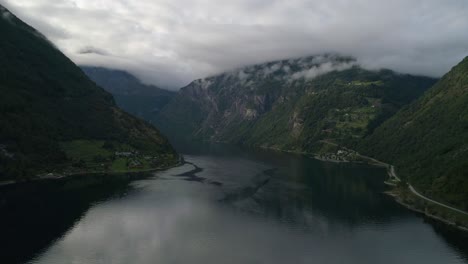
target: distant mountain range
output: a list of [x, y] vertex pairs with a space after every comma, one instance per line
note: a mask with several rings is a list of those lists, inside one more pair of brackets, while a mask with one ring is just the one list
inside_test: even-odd
[[81, 68], [90, 79], [110, 93], [112, 94], [118, 106], [124, 110], [132, 114], [151, 122], [153, 122], [155, 117], [159, 112], [172, 98], [177, 93], [159, 88], [153, 85], [148, 85], [144, 84], [138, 79], [136, 77], [125, 71], [109, 69], [100, 67], [82, 66]]
[[[0, 21], [0, 64], [0, 175], [0, 180], [27, 177], [35, 173], [62, 170], [120, 170], [135, 167], [145, 168], [176, 163], [177, 155], [165, 138], [151, 125], [120, 110], [117, 106], [154, 124], [166, 134], [176, 139], [222, 142], [303, 153], [315, 153], [323, 150], [324, 143], [356, 150], [396, 166], [398, 174], [425, 195], [464, 209], [468, 208], [468, 57], [455, 67], [441, 79], [397, 73], [390, 70], [370, 70], [362, 68], [353, 57], [330, 54], [269, 62], [245, 67], [218, 75], [194, 81], [176, 93], [141, 83], [137, 78], [123, 71], [92, 67], [82, 67], [83, 72], [38, 32], [22, 22], [2, 6]], [[151, 164], [127, 157], [141, 152]]]
[[166, 139], [154, 127], [124, 112], [117, 107], [112, 96], [94, 83], [72, 62], [55, 47], [40, 33], [17, 18], [4, 7], [0, 6], [1, 15], [0, 20], [0, 94], [0, 180], [26, 178], [42, 173], [51, 173], [81, 171], [103, 171], [126, 170], [128, 167], [123, 158], [115, 157], [114, 152], [125, 151], [149, 156], [148, 161], [141, 162], [136, 159], [131, 161], [137, 167], [158, 167], [177, 162], [177, 155]]
[[396, 166], [398, 174], [425, 195], [459, 208], [468, 209], [468, 57], [455, 67], [439, 81], [432, 78], [397, 73], [389, 70], [372, 71], [361, 68], [353, 58], [334, 55], [324, 55], [296, 59], [277, 61], [251, 66], [196, 81], [183, 88], [159, 114], [157, 124], [163, 132], [177, 138], [239, 144], [296, 152], [317, 153], [327, 149], [323, 142], [356, 150], [365, 155], [374, 157]]
[[389, 70], [372, 71], [361, 68], [353, 58], [329, 54], [302, 58], [270, 62], [251, 66], [215, 76], [195, 81], [180, 90], [179, 94], [159, 113], [157, 125], [167, 134], [182, 138], [225, 142], [291, 151], [310, 152], [319, 140], [331, 140], [335, 142], [351, 144], [372, 133], [374, 129], [404, 106], [416, 99], [437, 80], [430, 78], [396, 73]]

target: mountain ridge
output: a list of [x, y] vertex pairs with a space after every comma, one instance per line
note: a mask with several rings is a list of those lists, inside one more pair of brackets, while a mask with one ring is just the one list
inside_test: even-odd
[[126, 111], [151, 123], [154, 123], [154, 116], [158, 114], [161, 109], [170, 101], [175, 94], [175, 92], [163, 89], [153, 85], [148, 85], [141, 82], [138, 78], [126, 71], [92, 66], [80, 66], [87, 76], [97, 84], [112, 94], [118, 106]]
[[[395, 73], [389, 70], [369, 71], [361, 68], [354, 58], [331, 54], [270, 62], [250, 66], [215, 76], [197, 80], [180, 90], [178, 94], [159, 114], [157, 125], [168, 134], [183, 138], [225, 142], [281, 149], [292, 151], [307, 151], [316, 140], [324, 138], [323, 131], [332, 131], [332, 137], [340, 137], [331, 130], [362, 137], [402, 106], [413, 100], [433, 83], [434, 79]], [[339, 129], [329, 122], [342, 117]], [[400, 87], [407, 84], [407, 89]], [[315, 132], [312, 127], [318, 127]]]
[[[165, 137], [147, 123], [124, 112], [117, 107], [112, 96], [86, 77], [82, 71], [36, 30], [23, 22], [5, 8], [0, 5], [2, 14], [0, 18], [0, 30], [2, 34], [0, 41], [0, 63], [4, 66], [0, 67], [0, 123], [0, 178], [25, 178], [33, 176], [40, 172], [62, 171], [69, 168], [75, 170], [85, 171], [92, 169], [86, 166], [112, 165], [112, 147], [119, 149], [139, 150], [143, 153], [151, 153], [159, 157], [159, 165], [177, 162], [177, 155]], [[80, 151], [85, 151], [87, 147], [93, 147], [102, 153], [83, 159]], [[93, 170], [111, 170], [111, 168], [93, 168]], [[77, 143], [73, 148], [68, 147], [72, 142]], [[105, 144], [109, 149], [102, 149]]]

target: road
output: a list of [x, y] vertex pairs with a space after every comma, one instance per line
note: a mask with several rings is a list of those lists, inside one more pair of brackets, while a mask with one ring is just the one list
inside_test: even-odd
[[[410, 184], [409, 183], [408, 187], [412, 193], [419, 197], [420, 198], [432, 203], [433, 203], [446, 208], [457, 212], [466, 215], [468, 215], [468, 212], [458, 209], [453, 207], [434, 200], [427, 197], [423, 195], [416, 191], [414, 187]], [[399, 181], [401, 181], [399, 177], [396, 175], [395, 170], [393, 165], [391, 165], [390, 168], [389, 172], [390, 176], [394, 177], [395, 178]]]
[[[423, 195], [416, 191], [414, 187], [410, 184], [408, 182], [408, 186], [411, 192], [420, 198], [427, 201], [443, 207], [457, 212], [468, 216], [468, 212], [464, 211], [431, 199]], [[358, 154], [362, 157], [367, 158], [377, 163], [378, 164], [386, 166], [390, 166], [388, 172], [390, 176], [395, 178], [396, 180], [401, 181], [401, 180], [396, 174], [394, 166], [380, 161], [373, 158]], [[332, 142], [330, 142], [326, 140], [321, 140], [321, 142], [332, 145], [339, 146], [338, 145]], [[348, 149], [347, 148], [340, 146], [339, 147], [346, 149]]]
[[395, 170], [393, 165], [390, 165], [390, 168], [389, 173], [391, 177], [393, 177], [399, 181], [401, 181], [401, 179], [396, 175]]
[[460, 213], [466, 215], [468, 215], [468, 212], [455, 208], [445, 204], [439, 202], [431, 199], [423, 195], [416, 191], [412, 185], [409, 185], [409, 189], [410, 189], [412, 193], [425, 200], [438, 205], [446, 208]]
[[[453, 207], [434, 200], [427, 197], [423, 195], [416, 191], [414, 187], [410, 184], [409, 183], [408, 187], [412, 193], [419, 197], [420, 198], [432, 203], [433, 203], [446, 208], [457, 212], [466, 215], [468, 215], [468, 212], [458, 209]], [[394, 177], [395, 178], [399, 181], [401, 181], [399, 177], [396, 175], [395, 170], [393, 165], [391, 165], [390, 168], [389, 172], [390, 176]]]

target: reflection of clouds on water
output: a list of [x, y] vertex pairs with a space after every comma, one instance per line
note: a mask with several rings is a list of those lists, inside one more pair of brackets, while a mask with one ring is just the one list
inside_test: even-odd
[[[110, 200], [95, 206], [82, 218], [80, 222], [37, 259], [34, 263], [109, 263], [116, 264], [131, 263], [142, 264], [167, 263], [328, 263], [464, 263], [420, 218], [405, 214], [399, 218], [384, 217], [387, 225], [379, 225], [376, 221], [364, 219], [373, 215], [365, 210], [350, 210], [345, 212], [361, 213], [360, 217], [349, 215], [357, 224], [348, 224], [338, 210], [342, 210], [341, 206], [366, 206], [363, 197], [369, 197], [366, 185], [361, 178], [355, 179], [342, 176], [332, 179], [321, 179], [332, 175], [308, 175], [321, 178], [305, 182], [300, 167], [270, 171], [268, 183], [246, 196], [229, 202], [220, 202], [227, 194], [250, 188], [271, 168], [262, 163], [247, 160], [215, 157], [194, 157], [187, 158], [203, 170], [198, 170], [195, 175], [211, 181], [220, 181], [224, 185], [216, 186], [202, 182], [186, 181], [178, 175], [186, 175], [195, 168], [188, 164], [163, 172], [155, 173], [155, 178], [134, 182], [133, 191], [124, 198]], [[370, 204], [376, 203], [381, 206], [388, 206], [384, 201], [371, 199]], [[324, 200], [338, 198], [338, 202], [331, 202], [328, 210]], [[358, 181], [355, 185], [343, 186], [347, 181]], [[344, 198], [339, 195], [342, 191], [346, 193]], [[326, 195], [320, 191], [331, 191]], [[347, 198], [352, 203], [344, 203]], [[350, 199], [353, 195], [359, 199]], [[289, 171], [296, 171], [288, 176]]]

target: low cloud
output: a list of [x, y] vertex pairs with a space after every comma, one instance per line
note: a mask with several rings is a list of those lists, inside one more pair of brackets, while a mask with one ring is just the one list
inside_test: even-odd
[[[0, 0], [8, 9], [43, 33], [77, 64], [93, 65], [123, 69], [132, 72], [147, 82], [175, 89], [187, 84], [194, 79], [201, 78], [247, 65], [269, 61], [325, 53], [336, 53], [353, 56], [368, 69], [389, 68], [400, 72], [433, 76], [441, 76], [468, 54], [468, 0], [384, 1], [362, 0], [350, 1], [292, 0], [288, 1], [270, 0], [238, 0], [221, 3], [208, 0], [141, 0], [137, 1], [123, 0]], [[83, 52], [83, 47], [93, 47], [87, 52]], [[311, 71], [308, 76], [316, 74]]]
[[330, 62], [326, 62], [315, 66], [313, 66], [311, 68], [294, 73], [291, 77], [293, 80], [302, 79], [310, 80], [318, 76], [334, 71], [341, 71], [352, 68], [353, 66], [358, 65], [354, 62], [350, 63], [351, 62], [338, 63]]
[[109, 53], [105, 51], [98, 48], [96, 48], [92, 46], [86, 46], [80, 49], [79, 49], [77, 53], [80, 54], [94, 54], [104, 56], [108, 56], [109, 54]]

